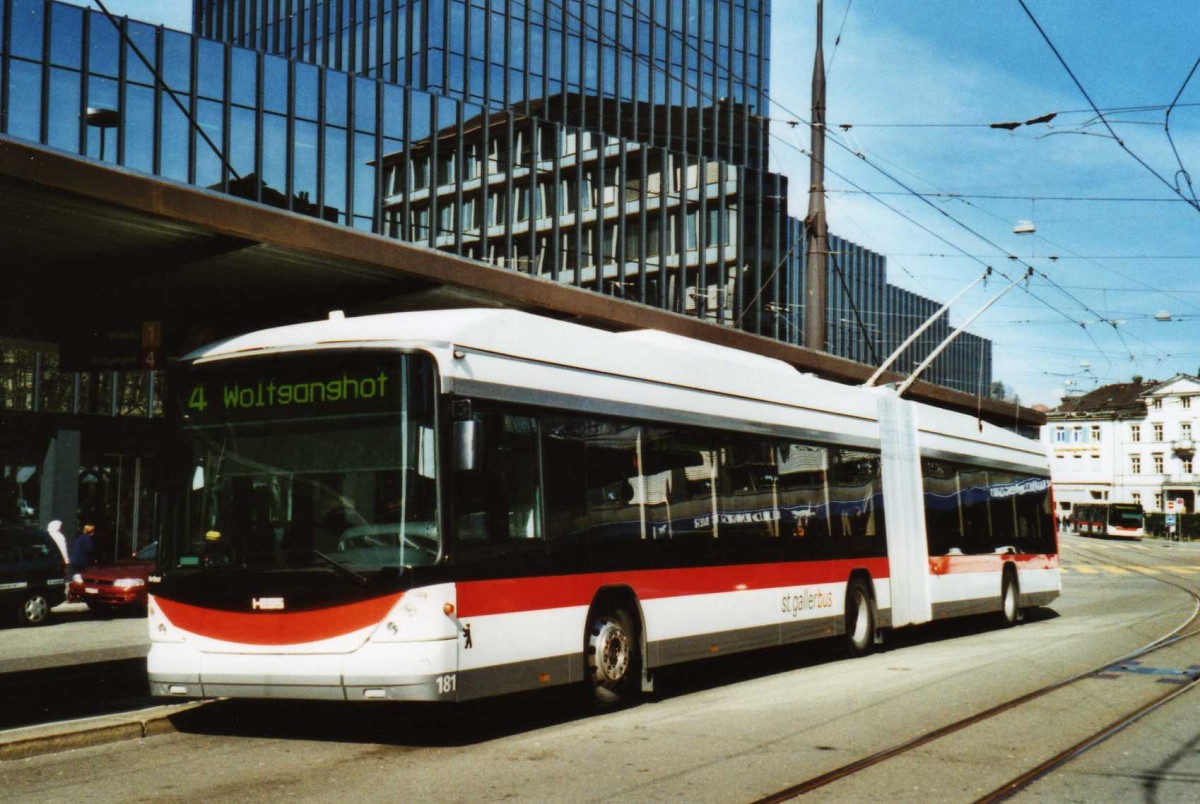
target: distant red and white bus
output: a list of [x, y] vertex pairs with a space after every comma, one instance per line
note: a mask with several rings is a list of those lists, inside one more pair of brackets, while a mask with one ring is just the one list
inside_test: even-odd
[[652, 331], [615, 334], [507, 310], [450, 310], [328, 320], [249, 334], [192, 353], [172, 376], [176, 487], [157, 572], [151, 579], [149, 676], [156, 696], [458, 701], [559, 684], [587, 682], [601, 701], [622, 701], [651, 686], [657, 669], [683, 661], [837, 635], [856, 653], [870, 652], [882, 630], [953, 616], [997, 611], [1011, 623], [1026, 609], [1051, 602], [1061, 590], [1047, 461], [1038, 443], [964, 416], [898, 398], [890, 389], [848, 387], [801, 374], [782, 362]]
[[1144, 512], [1140, 504], [1108, 503], [1086, 503], [1073, 506], [1072, 516], [1077, 532], [1082, 535], [1132, 539], [1142, 539], [1144, 535]]

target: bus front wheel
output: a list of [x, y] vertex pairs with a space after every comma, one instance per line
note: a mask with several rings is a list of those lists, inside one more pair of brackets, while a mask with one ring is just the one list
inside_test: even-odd
[[875, 639], [875, 612], [871, 594], [866, 583], [862, 578], [853, 577], [847, 587], [845, 610], [845, 645], [850, 655], [854, 657], [867, 655], [873, 650]]
[[627, 703], [635, 697], [640, 674], [638, 643], [638, 637], [632, 617], [623, 608], [597, 611], [590, 624], [587, 643], [587, 664], [596, 701], [602, 705], [615, 705]]

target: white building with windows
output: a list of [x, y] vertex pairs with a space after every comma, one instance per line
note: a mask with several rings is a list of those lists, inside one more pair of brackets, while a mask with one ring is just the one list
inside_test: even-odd
[[1196, 512], [1200, 478], [1195, 469], [1195, 437], [1200, 435], [1200, 378], [1181, 373], [1163, 382], [1145, 381], [1136, 375], [1131, 382], [1108, 385], [1078, 397], [1066, 398], [1059, 407], [1048, 413], [1042, 437], [1051, 461], [1051, 471], [1058, 514], [1067, 516], [1076, 503], [1099, 501], [1141, 504], [1147, 512], [1164, 512], [1165, 500], [1182, 500], [1185, 512]]

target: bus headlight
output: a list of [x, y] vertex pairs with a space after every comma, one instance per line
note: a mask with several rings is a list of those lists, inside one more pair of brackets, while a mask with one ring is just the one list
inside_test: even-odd
[[152, 597], [148, 600], [147, 611], [147, 619], [150, 641], [155, 642], [183, 642], [183, 636], [163, 614]]
[[457, 639], [458, 635], [458, 622], [446, 613], [447, 607], [454, 611], [455, 588], [451, 583], [406, 591], [383, 619], [370, 639], [375, 642], [410, 642], [432, 640]]

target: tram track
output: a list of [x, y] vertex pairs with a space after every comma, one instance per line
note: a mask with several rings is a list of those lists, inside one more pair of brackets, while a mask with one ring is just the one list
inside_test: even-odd
[[[971, 727], [1010, 712], [1039, 699], [1077, 684], [1115, 667], [1127, 664], [1200, 635], [1200, 590], [1195, 582], [1180, 573], [1145, 572], [1140, 568], [1126, 566], [1126, 570], [1185, 591], [1192, 599], [1193, 607], [1189, 618], [1165, 634], [1126, 654], [925, 733], [756, 800], [753, 804], [766, 804], [788, 801], [846, 779]], [[1182, 685], [1141, 705], [1020, 775], [1006, 782], [977, 800], [976, 804], [1004, 801], [1119, 733], [1142, 718], [1200, 686], [1200, 673]], [[1074, 552], [1092, 560], [1105, 558], [1085, 547], [1076, 546]]]

